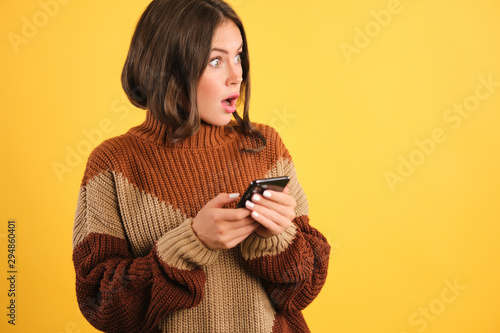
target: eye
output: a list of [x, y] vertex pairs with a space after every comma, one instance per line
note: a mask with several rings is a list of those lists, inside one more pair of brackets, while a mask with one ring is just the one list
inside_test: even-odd
[[211, 60], [209, 64], [210, 65], [215, 68], [218, 68], [222, 66], [222, 63], [220, 58], [216, 58], [212, 60]]
[[241, 57], [242, 55], [241, 53], [239, 54], [235, 57], [235, 63], [236, 63], [240, 64], [242, 61]]

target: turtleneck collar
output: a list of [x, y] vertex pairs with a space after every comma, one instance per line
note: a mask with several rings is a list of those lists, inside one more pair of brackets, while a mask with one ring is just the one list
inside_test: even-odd
[[234, 139], [236, 135], [233, 129], [229, 128], [232, 126], [215, 126], [202, 122], [198, 131], [190, 137], [181, 142], [173, 144], [168, 138], [167, 127], [155, 119], [151, 112], [147, 109], [146, 119], [141, 125], [134, 127], [129, 130], [129, 133], [143, 140], [162, 147], [179, 148], [190, 148], [194, 149], [199, 148], [212, 148], [220, 146]]

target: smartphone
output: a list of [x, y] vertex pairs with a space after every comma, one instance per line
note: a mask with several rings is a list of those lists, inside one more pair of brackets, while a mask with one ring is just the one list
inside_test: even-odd
[[285, 176], [284, 177], [280, 177], [260, 179], [255, 180], [251, 182], [251, 183], [236, 206], [237, 208], [241, 208], [245, 207], [245, 202], [251, 199], [252, 195], [256, 193], [261, 194], [267, 189], [281, 192], [285, 188], [289, 181], [289, 177]]

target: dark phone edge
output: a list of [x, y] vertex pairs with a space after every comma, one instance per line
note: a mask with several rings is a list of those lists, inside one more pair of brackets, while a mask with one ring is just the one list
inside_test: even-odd
[[280, 176], [282, 177], [277, 177], [258, 179], [255, 180], [250, 183], [240, 200], [236, 206], [236, 208], [244, 208], [245, 206], [245, 202], [250, 199], [249, 195], [257, 185], [266, 184], [266, 183], [270, 183], [271, 185], [276, 183], [286, 181], [286, 182], [282, 188], [284, 189], [287, 185], [291, 179], [287, 176]]

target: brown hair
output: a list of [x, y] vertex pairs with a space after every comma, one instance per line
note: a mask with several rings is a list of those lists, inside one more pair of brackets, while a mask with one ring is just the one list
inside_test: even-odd
[[254, 149], [244, 149], [248, 151], [258, 151], [264, 148], [266, 141], [263, 135], [252, 126], [249, 119], [250, 82], [249, 69], [249, 60], [246, 36], [241, 20], [232, 8], [222, 0], [153, 0], [143, 13], [136, 27], [122, 73], [122, 86], [131, 102], [137, 107], [150, 110], [155, 119], [167, 126], [169, 139], [174, 143], [181, 141], [196, 133], [201, 122], [197, 106], [197, 84], [209, 61], [212, 39], [216, 28], [227, 20], [231, 20], [239, 28], [243, 41], [243, 51], [241, 58], [243, 73], [240, 93], [244, 100], [243, 118], [236, 111], [233, 115], [237, 123], [236, 128], [244, 133], [256, 136], [262, 143], [261, 147]]

